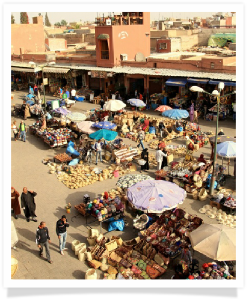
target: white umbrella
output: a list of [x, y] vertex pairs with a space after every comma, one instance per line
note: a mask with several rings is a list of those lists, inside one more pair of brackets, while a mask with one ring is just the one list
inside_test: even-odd
[[126, 104], [119, 100], [110, 100], [104, 104], [103, 110], [106, 111], [114, 111], [112, 112], [118, 111], [124, 108], [125, 106], [126, 108]]
[[189, 236], [193, 249], [215, 260], [222, 261], [231, 261], [236, 260], [236, 228], [231, 228], [221, 224], [203, 224], [189, 234]]

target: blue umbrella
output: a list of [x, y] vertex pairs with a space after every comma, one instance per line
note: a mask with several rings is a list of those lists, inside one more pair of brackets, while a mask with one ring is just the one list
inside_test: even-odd
[[132, 106], [141, 107], [145, 107], [146, 105], [142, 100], [133, 98], [134, 99], [129, 99], [127, 102], [131, 104]]
[[110, 141], [114, 140], [117, 136], [118, 135], [117, 132], [107, 130], [103, 129], [101, 130], [100, 130], [89, 135], [90, 138], [93, 139], [99, 140], [100, 139], [104, 139], [108, 141]]
[[236, 157], [236, 143], [232, 141], [227, 141], [222, 143], [218, 145], [217, 146], [217, 154], [223, 157], [228, 157], [228, 158], [232, 157]]
[[99, 122], [92, 125], [92, 127], [100, 129], [106, 129], [110, 130], [116, 127], [116, 124], [113, 123], [108, 121], [102, 121], [104, 122]]
[[187, 118], [189, 115], [188, 111], [184, 110], [176, 109], [173, 109], [165, 111], [162, 113], [162, 116], [167, 117], [173, 119], [178, 119]]

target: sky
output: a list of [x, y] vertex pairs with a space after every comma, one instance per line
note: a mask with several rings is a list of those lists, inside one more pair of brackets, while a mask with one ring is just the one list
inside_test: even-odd
[[[48, 12], [48, 17], [52, 25], [53, 23], [59, 22], [64, 19], [65, 20], [69, 23], [70, 22], [75, 22], [94, 21], [97, 16], [101, 17], [103, 16], [103, 12], [95, 13], [97, 12], [87, 12], [89, 13], [83, 12], [73, 12], [75, 13], [69, 12]], [[205, 18], [207, 17], [211, 17], [216, 12], [173, 12], [175, 13], [167, 12], [151, 12], [150, 21], [157, 20], [161, 20], [165, 18], [171, 17], [172, 18], [180, 18], [184, 19], [196, 17], [201, 17]], [[38, 16], [38, 12], [28, 12], [29, 20], [30, 23], [32, 23], [32, 17]], [[15, 23], [20, 23], [20, 13], [14, 12], [13, 14], [15, 19]], [[110, 12], [105, 12], [104, 16], [110, 15]], [[45, 12], [39, 12], [43, 15], [43, 19], [45, 16]], [[112, 15], [114, 13], [112, 12], [111, 12]], [[231, 15], [230, 12], [229, 15]]]

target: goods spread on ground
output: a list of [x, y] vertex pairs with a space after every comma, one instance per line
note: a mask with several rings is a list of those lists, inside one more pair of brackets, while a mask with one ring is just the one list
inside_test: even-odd
[[43, 138], [44, 142], [51, 146], [52, 147], [62, 146], [66, 144], [67, 144], [68, 139], [70, 139], [74, 137], [72, 132], [70, 129], [66, 128], [62, 128], [58, 129], [50, 128], [43, 129], [39, 126], [35, 125], [33, 125], [29, 127], [30, 134], [36, 135], [37, 136]]
[[[121, 237], [112, 236], [111, 239], [104, 236], [94, 229], [89, 230], [88, 242], [91, 246], [86, 249], [86, 244], [76, 240], [71, 243], [76, 245], [74, 249], [80, 261], [87, 261], [88, 266], [93, 269], [86, 271], [92, 277], [85, 279], [98, 279], [95, 269], [100, 269], [103, 273], [104, 279], [154, 279], [163, 275], [166, 271], [170, 262], [170, 258], [174, 258], [180, 254], [182, 246], [190, 244], [188, 233], [199, 227], [202, 222], [201, 218], [187, 214], [182, 209], [177, 209], [173, 212], [167, 211], [162, 214], [155, 223], [149, 226], [149, 228], [140, 232], [140, 237], [127, 241], [123, 241]], [[78, 247], [85, 247], [82, 251], [78, 253]]]
[[140, 151], [137, 149], [129, 149], [125, 148], [120, 150], [115, 150], [114, 153], [115, 157], [120, 160], [120, 162], [128, 161], [132, 161], [133, 158], [140, 154]]
[[54, 155], [54, 159], [55, 159], [63, 163], [67, 162], [72, 160], [72, 158], [68, 155], [65, 153], [61, 153], [63, 154], [59, 154], [55, 156]]
[[127, 165], [127, 167], [123, 166], [118, 166], [114, 164], [110, 166], [103, 170], [96, 167], [92, 167], [81, 164], [75, 165], [77, 166], [58, 165], [54, 163], [48, 163], [47, 165], [51, 168], [52, 166], [52, 171], [56, 172], [58, 180], [71, 189], [77, 189], [94, 183], [98, 181], [103, 181], [107, 179], [111, 179], [120, 175], [128, 173], [137, 169], [132, 168], [132, 165]]

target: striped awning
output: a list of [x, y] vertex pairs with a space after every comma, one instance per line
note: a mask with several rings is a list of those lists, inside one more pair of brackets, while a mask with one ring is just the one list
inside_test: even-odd
[[66, 73], [71, 70], [67, 68], [58, 68], [48, 67], [44, 67], [43, 70], [43, 72], [48, 73]]
[[109, 34], [99, 34], [97, 38], [98, 39], [109, 39]]
[[30, 72], [31, 73], [32, 72], [33, 73], [37, 71], [35, 68], [27, 68], [15, 67], [11, 67], [12, 72], [13, 71], [24, 72]]

